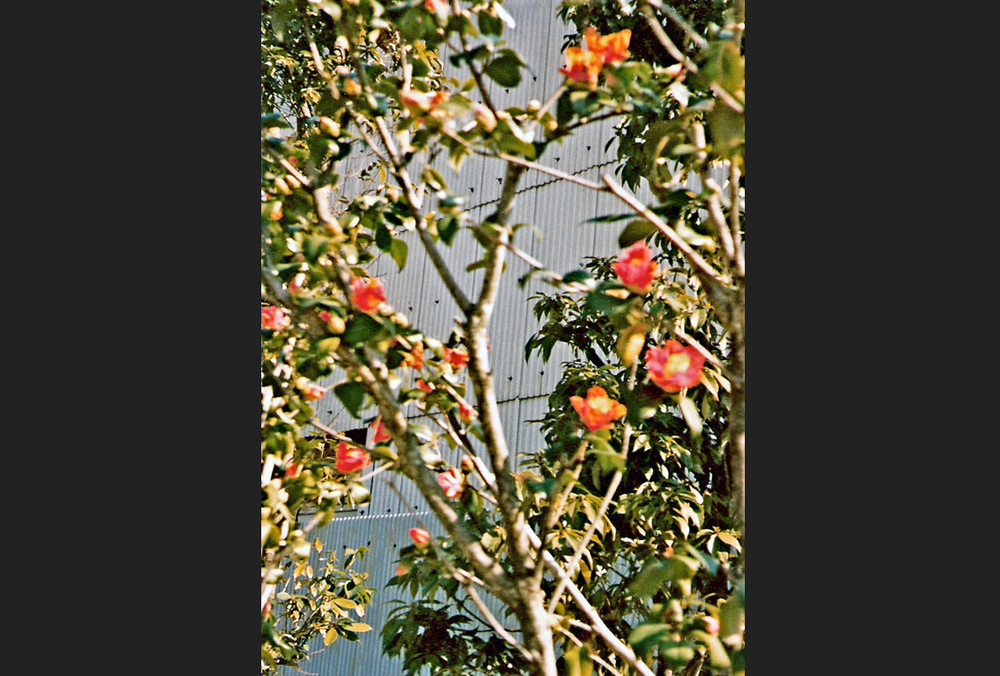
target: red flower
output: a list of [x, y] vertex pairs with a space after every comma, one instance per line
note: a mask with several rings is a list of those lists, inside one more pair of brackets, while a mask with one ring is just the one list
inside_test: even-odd
[[279, 308], [269, 306], [265, 307], [261, 306], [261, 329], [278, 330], [285, 328], [291, 324], [291, 318]]
[[371, 463], [371, 459], [368, 453], [364, 449], [342, 442], [338, 444], [336, 451], [336, 460], [335, 464], [337, 471], [344, 474], [348, 474], [359, 470], [367, 466]]
[[463, 478], [459, 471], [455, 468], [450, 469], [437, 475], [437, 482], [445, 494], [448, 499], [454, 499], [460, 495], [464, 486]]
[[286, 477], [290, 478], [294, 478], [301, 473], [301, 469], [294, 461], [290, 461], [285, 467], [285, 473]]
[[460, 348], [457, 349], [447, 348], [445, 350], [445, 360], [453, 369], [457, 370], [462, 368], [468, 364], [469, 358], [468, 352], [464, 349]]
[[677, 392], [684, 388], [697, 385], [700, 381], [705, 359], [698, 351], [691, 347], [685, 346], [675, 340], [669, 339], [660, 348], [654, 347], [649, 349], [646, 354], [645, 359], [650, 378], [654, 383], [666, 392]]
[[459, 418], [463, 423], [467, 424], [477, 417], [477, 412], [469, 405], [463, 402], [459, 402], [458, 408], [459, 410]]
[[427, 383], [421, 379], [417, 379], [415, 383], [418, 389], [420, 389], [425, 392], [430, 393], [435, 389], [433, 385]]
[[328, 389], [315, 384], [307, 382], [301, 385], [301, 390], [302, 388], [304, 398], [308, 401], [314, 401], [322, 398]]
[[371, 312], [377, 309], [380, 304], [386, 300], [386, 296], [384, 290], [380, 281], [372, 278], [355, 278], [352, 282], [351, 297], [351, 301], [354, 306], [363, 312]]
[[559, 69], [559, 72], [572, 80], [585, 83], [592, 88], [596, 85], [599, 73], [603, 65], [603, 59], [601, 55], [593, 52], [589, 52], [577, 47], [568, 47], [565, 53], [567, 63], [566, 67]]
[[387, 431], [386, 427], [380, 418], [377, 418], [372, 424], [371, 426], [374, 431], [372, 442], [374, 444], [378, 444], [391, 439], [391, 435]]
[[652, 252], [642, 239], [623, 251], [620, 257], [613, 266], [614, 271], [624, 286], [635, 293], [644, 294], [650, 291], [653, 280], [658, 273], [658, 264], [652, 260]]
[[412, 541], [419, 547], [423, 547], [430, 543], [431, 537], [427, 531], [421, 528], [412, 528], [407, 532]]
[[590, 53], [599, 54], [605, 64], [616, 64], [628, 58], [631, 53], [627, 50], [630, 40], [631, 32], [628, 28], [620, 32], [605, 36], [600, 36], [593, 27], [589, 27], [585, 34], [585, 43]]
[[424, 0], [425, 8], [441, 16], [447, 15], [449, 8], [448, 4], [446, 0]]
[[610, 429], [613, 421], [621, 418], [626, 414], [627, 410], [625, 406], [618, 402], [609, 398], [605, 390], [597, 386], [593, 386], [588, 390], [586, 399], [578, 396], [570, 396], [571, 403], [580, 416], [585, 426], [591, 431]]

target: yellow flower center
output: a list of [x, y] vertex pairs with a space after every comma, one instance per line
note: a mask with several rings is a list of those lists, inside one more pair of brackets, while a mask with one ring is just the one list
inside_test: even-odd
[[687, 371], [690, 366], [690, 359], [688, 355], [683, 353], [676, 353], [669, 356], [664, 367], [664, 374], [671, 374]]

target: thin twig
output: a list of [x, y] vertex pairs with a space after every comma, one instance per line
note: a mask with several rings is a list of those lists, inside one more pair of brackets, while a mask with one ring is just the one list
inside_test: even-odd
[[641, 5], [640, 10], [645, 17], [646, 21], [654, 35], [660, 43], [675, 60], [683, 64], [686, 69], [693, 73], [697, 73], [699, 69], [696, 64], [687, 57], [673, 42], [663, 29], [653, 12], [647, 1]]
[[672, 228], [646, 206], [619, 186], [609, 174], [605, 174], [602, 178], [614, 194], [631, 207], [648, 222], [653, 225], [672, 243], [682, 252], [695, 269], [715, 282], [720, 284], [721, 274], [706, 261]]
[[679, 26], [692, 41], [700, 48], [705, 48], [708, 44], [706, 40], [700, 35], [682, 18], [678, 12], [668, 5], [665, 5], [658, 0], [645, 0], [646, 3], [654, 7], [668, 16], [675, 24]]
[[557, 169], [526, 160], [504, 153], [498, 153], [496, 154], [483, 151], [477, 151], [477, 153], [483, 156], [501, 160], [515, 164], [571, 182], [593, 190], [604, 192], [608, 191], [607, 186], [580, 178]]

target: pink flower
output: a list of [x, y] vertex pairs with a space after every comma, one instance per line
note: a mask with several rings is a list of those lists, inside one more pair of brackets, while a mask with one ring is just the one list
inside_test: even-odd
[[431, 542], [431, 535], [424, 529], [415, 527], [408, 530], [408, 534], [412, 541], [419, 547], [424, 547]]
[[586, 399], [578, 396], [570, 396], [571, 403], [580, 416], [587, 429], [591, 431], [610, 429], [614, 420], [624, 417], [627, 411], [626, 407], [620, 403], [609, 398], [605, 390], [598, 386], [593, 386], [588, 390]]
[[384, 290], [380, 281], [376, 279], [366, 277], [364, 278], [356, 278], [352, 281], [351, 296], [351, 302], [355, 307], [363, 312], [371, 312], [377, 309], [381, 303], [387, 299]]
[[649, 349], [646, 354], [645, 359], [650, 378], [655, 384], [665, 391], [670, 393], [677, 392], [684, 388], [697, 385], [700, 381], [705, 358], [694, 348], [685, 346], [675, 340], [671, 339], [666, 341], [662, 347], [654, 347]]
[[377, 418], [372, 424], [371, 426], [374, 431], [372, 442], [374, 444], [378, 444], [391, 439], [391, 435], [388, 432], [381, 418]]
[[718, 619], [710, 615], [706, 615], [703, 619], [706, 626], [706, 630], [709, 634], [716, 635], [718, 634], [720, 626]]
[[335, 465], [338, 472], [347, 474], [358, 471], [367, 466], [371, 463], [371, 459], [368, 453], [364, 449], [341, 442], [338, 445], [336, 451], [336, 460]]
[[261, 306], [261, 329], [278, 330], [288, 327], [291, 323], [291, 319], [284, 311], [279, 308], [268, 306], [267, 307]]
[[652, 252], [642, 239], [623, 251], [620, 257], [613, 266], [614, 271], [624, 286], [633, 292], [641, 294], [648, 293], [652, 286], [653, 280], [658, 273], [658, 266], [652, 259]]
[[459, 496], [463, 490], [464, 484], [463, 478], [459, 471], [455, 468], [450, 469], [437, 475], [437, 482], [445, 494], [448, 499], [453, 499]]

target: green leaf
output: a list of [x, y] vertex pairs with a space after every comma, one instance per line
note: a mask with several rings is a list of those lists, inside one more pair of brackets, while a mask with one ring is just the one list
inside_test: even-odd
[[481, 34], [486, 35], [501, 36], [503, 28], [503, 22], [497, 17], [492, 16], [489, 12], [485, 11], [478, 12], [479, 28]]
[[334, 387], [334, 392], [337, 397], [344, 405], [354, 418], [360, 418], [359, 412], [362, 408], [366, 394], [363, 386], [360, 383], [352, 382], [340, 384]]
[[408, 255], [408, 246], [403, 240], [392, 238], [389, 254], [397, 265], [398, 268], [401, 272], [405, 267]]
[[372, 316], [364, 313], [355, 316], [348, 321], [343, 336], [343, 340], [350, 344], [355, 345], [372, 340], [383, 328], [382, 324]]
[[677, 669], [685, 666], [693, 660], [695, 656], [695, 648], [692, 644], [686, 643], [676, 643], [672, 641], [668, 641], [661, 644], [660, 653], [670, 668]]
[[303, 253], [309, 262], [314, 263], [326, 250], [329, 243], [329, 239], [325, 237], [317, 235], [313, 235], [306, 238], [303, 249]]
[[574, 270], [562, 276], [562, 281], [568, 284], [587, 281], [593, 279], [591, 273], [585, 270]]
[[492, 60], [485, 70], [485, 74], [502, 86], [509, 88], [515, 87], [521, 82], [521, 77], [520, 68], [524, 65], [519, 56], [511, 50], [501, 50], [496, 58]]
[[719, 669], [724, 669], [730, 667], [730, 660], [726, 650], [718, 637], [699, 630], [691, 631], [692, 637], [705, 645], [708, 649], [710, 663], [712, 667]]
[[[643, 569], [632, 581], [628, 586], [628, 590], [633, 596], [650, 597], [660, 590], [669, 579], [667, 569], [663, 562], [658, 561], [654, 561], [645, 565]], [[635, 643], [630, 637], [630, 643]]]
[[393, 238], [387, 227], [383, 224], [380, 223], [375, 232], [375, 242], [377, 247], [382, 251], [388, 253], [391, 247]]
[[599, 289], [587, 295], [586, 303], [592, 308], [609, 316], [611, 316], [625, 309], [629, 304], [629, 300], [610, 296]]
[[628, 642], [635, 650], [638, 654], [643, 655], [647, 654], [660, 643], [661, 639], [670, 634], [673, 629], [672, 625], [666, 624], [652, 623], [650, 624], [641, 624], [632, 631], [628, 638]]
[[647, 221], [643, 220], [632, 220], [619, 235], [618, 243], [621, 248], [626, 248], [637, 242], [646, 238], [658, 231], [656, 227]]
[[437, 226], [438, 233], [440, 240], [446, 245], [450, 247], [459, 229], [460, 224], [459, 219], [449, 216], [438, 221]]

